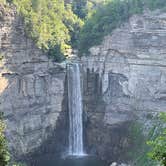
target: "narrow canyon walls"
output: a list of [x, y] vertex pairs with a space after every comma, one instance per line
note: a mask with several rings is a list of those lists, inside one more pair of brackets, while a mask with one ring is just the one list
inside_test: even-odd
[[[142, 142], [144, 137], [152, 126], [154, 118], [157, 113], [166, 111], [166, 14], [160, 11], [151, 12], [147, 11], [142, 15], [136, 15], [131, 17], [129, 21], [118, 28], [110, 35], [105, 37], [101, 45], [90, 48], [90, 55], [86, 57], [82, 57], [79, 62], [82, 66], [83, 94], [84, 138], [86, 152], [92, 154], [96, 154], [109, 161], [124, 161], [131, 160], [128, 152], [132, 152], [132, 149], [135, 145], [135, 139], [138, 135], [137, 129], [141, 128], [141, 133], [138, 141]], [[15, 158], [19, 159], [25, 156], [32, 156], [38, 154], [55, 153], [56, 156], [67, 150], [68, 144], [68, 117], [67, 102], [66, 67], [65, 63], [59, 64], [54, 62], [46, 56], [37, 48], [31, 40], [27, 38], [23, 21], [16, 13], [16, 9], [13, 6], [10, 10], [0, 6], [0, 111], [3, 111], [7, 127], [6, 134], [9, 144], [9, 148]], [[143, 124], [140, 128], [137, 124]]]
[[[81, 64], [82, 62], [84, 73], [84, 109], [86, 116], [86, 130], [87, 147], [89, 150], [98, 154], [104, 158], [115, 160], [120, 160], [127, 159], [128, 154], [134, 146], [135, 137], [131, 136], [131, 132], [137, 131], [137, 129], [141, 127], [142, 133], [146, 135], [152, 126], [154, 118], [159, 112], [166, 112], [166, 14], [159, 11], [152, 12], [147, 11], [142, 15], [136, 15], [130, 18], [129, 22], [125, 23], [120, 27], [113, 31], [112, 35], [106, 36], [101, 45], [90, 48], [90, 56], [82, 57]], [[140, 137], [138, 141], [143, 142]]]
[[[2, 14], [0, 22], [0, 54], [3, 58], [0, 62], [0, 111], [4, 112], [4, 115], [7, 126], [6, 133], [8, 140], [10, 150], [15, 157], [18, 158], [33, 152], [47, 141], [47, 150], [51, 146], [53, 151], [61, 151], [66, 138], [65, 133], [61, 128], [64, 128], [65, 124], [66, 111], [65, 98], [64, 100], [65, 92], [64, 87], [66, 76], [65, 65], [59, 65], [48, 59], [46, 55], [36, 48], [35, 44], [26, 36], [22, 18], [17, 15], [14, 7], [7, 9], [1, 6], [0, 10]], [[52, 136], [52, 141], [48, 141]], [[53, 141], [55, 145], [51, 145]]]

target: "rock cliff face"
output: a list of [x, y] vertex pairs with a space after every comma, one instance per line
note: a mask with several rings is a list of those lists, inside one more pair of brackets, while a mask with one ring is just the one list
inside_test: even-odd
[[90, 56], [82, 58], [82, 62], [84, 71], [84, 108], [86, 116], [86, 134], [87, 148], [91, 151], [96, 153], [108, 159], [120, 160], [127, 159], [127, 154], [134, 145], [134, 139], [131, 135], [131, 130], [134, 130], [133, 126], [138, 127], [138, 126], [135, 122], [143, 124], [143, 133], [146, 134], [151, 125], [153, 117], [159, 112], [166, 112], [166, 14], [159, 11], [151, 12], [146, 11], [143, 15], [134, 15], [129, 21], [113, 32], [111, 36], [106, 36], [101, 45], [90, 48]]
[[[166, 14], [159, 11], [152, 12], [147, 12], [142, 15], [136, 15], [130, 18], [129, 22], [114, 31], [111, 36], [106, 36], [101, 45], [94, 47], [90, 49], [91, 55], [87, 57], [82, 57], [80, 62], [82, 66], [83, 90], [84, 120], [84, 133], [85, 147], [88, 153], [96, 154], [105, 159], [112, 161], [125, 161], [130, 159], [129, 153], [135, 145], [135, 137], [139, 136], [140, 144], [143, 138], [141, 134], [137, 132], [138, 127], [137, 123], [145, 124], [141, 129], [145, 135], [151, 126], [154, 116], [159, 112], [166, 111]], [[9, 147], [14, 157], [19, 159], [25, 156], [31, 156], [42, 153], [56, 153], [56, 156], [65, 151], [68, 146], [68, 123], [66, 91], [66, 71], [65, 64], [58, 64], [47, 58], [44, 53], [37, 49], [34, 44], [25, 34], [23, 20], [17, 16], [15, 9], [7, 9], [0, 6], [0, 60], [0, 90], [0, 111], [4, 112], [7, 128], [6, 133], [9, 143]]]
[[[32, 41], [26, 37], [24, 29], [23, 21], [16, 13], [14, 8], [10, 9], [1, 6], [0, 11], [1, 11], [0, 30], [0, 50], [2, 59], [0, 62], [0, 111], [3, 111], [6, 121], [7, 126], [6, 135], [8, 139], [10, 150], [14, 156], [14, 157], [19, 158], [33, 152], [42, 147], [43, 151], [47, 151], [50, 147], [54, 152], [58, 150], [59, 154], [61, 150], [65, 151], [64, 146], [66, 142], [67, 136], [64, 136], [68, 133], [61, 129], [66, 125], [65, 96], [65, 79], [66, 77], [65, 66], [57, 64], [50, 60], [39, 50], [36, 47]], [[46, 148], [43, 146], [47, 143]]]

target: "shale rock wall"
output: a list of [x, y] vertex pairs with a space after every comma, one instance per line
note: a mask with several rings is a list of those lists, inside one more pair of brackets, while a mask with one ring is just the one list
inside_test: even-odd
[[50, 148], [54, 151], [64, 151], [66, 134], [64, 130], [60, 130], [66, 125], [65, 116], [66, 118], [65, 103], [65, 80], [66, 78], [65, 65], [56, 64], [40, 51], [31, 40], [27, 38], [22, 18], [18, 16], [14, 7], [8, 7], [0, 6], [1, 19], [0, 22], [0, 53], [1, 57], [0, 66], [0, 111], [4, 112], [4, 116], [7, 124], [6, 135], [8, 139], [10, 151], [11, 151], [14, 157], [19, 158], [35, 151], [42, 146], [44, 151], [48, 151], [43, 147], [45, 142], [48, 150]]
[[112, 35], [106, 36], [101, 45], [90, 48], [90, 56], [81, 58], [84, 72], [84, 108], [86, 116], [86, 135], [87, 147], [93, 154], [93, 152], [105, 158], [117, 161], [122, 161], [128, 159], [127, 155], [134, 146], [134, 137], [131, 136], [131, 132], [139, 126], [135, 123], [142, 123], [143, 135], [147, 134], [152, 125], [153, 120], [157, 113], [166, 111], [166, 14], [160, 11], [151, 12], [147, 11], [142, 15], [135, 15], [125, 24], [113, 31]]

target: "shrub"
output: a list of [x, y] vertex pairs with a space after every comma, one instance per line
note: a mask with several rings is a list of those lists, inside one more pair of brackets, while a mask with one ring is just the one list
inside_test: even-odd
[[0, 115], [0, 165], [2, 166], [6, 166], [9, 162], [10, 158], [7, 148], [7, 144], [4, 133], [5, 127], [5, 125], [2, 119], [2, 112]]
[[152, 146], [151, 147], [151, 151], [148, 154], [151, 159], [158, 161], [162, 164], [160, 165], [166, 166], [166, 113], [161, 113], [160, 118], [161, 119], [163, 124], [162, 125], [163, 127], [161, 131], [157, 137], [155, 139], [148, 141], [148, 145]]

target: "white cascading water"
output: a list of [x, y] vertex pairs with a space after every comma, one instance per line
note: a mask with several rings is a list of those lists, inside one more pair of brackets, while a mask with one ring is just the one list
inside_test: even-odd
[[68, 83], [68, 98], [69, 116], [69, 155], [74, 156], [82, 156], [84, 155], [83, 144], [83, 125], [82, 112], [83, 114], [82, 107], [83, 109], [82, 104], [81, 83], [80, 72], [79, 64], [75, 63], [73, 63], [67, 65]]

